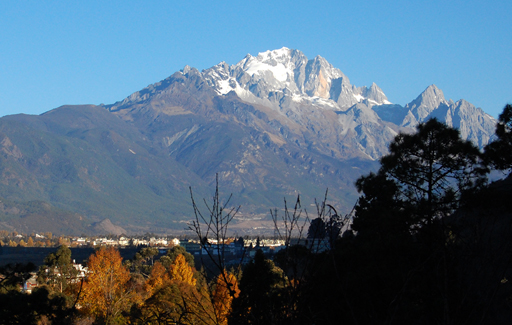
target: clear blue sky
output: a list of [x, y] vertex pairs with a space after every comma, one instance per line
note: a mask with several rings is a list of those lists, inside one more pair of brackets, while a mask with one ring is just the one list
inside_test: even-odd
[[160, 81], [188, 64], [201, 70], [223, 61], [234, 65], [248, 53], [252, 54], [285, 46], [300, 50], [310, 59], [319, 54], [345, 73], [354, 85], [361, 86], [376, 82], [392, 102], [404, 105], [412, 100], [431, 84], [436, 84], [448, 98], [456, 100], [463, 98], [496, 117], [507, 102], [512, 102], [512, 1], [320, 1], [193, 1], [13, 1], [0, 1], [0, 116], [19, 113], [39, 114], [65, 104], [108, 104], [120, 100], [150, 84]]

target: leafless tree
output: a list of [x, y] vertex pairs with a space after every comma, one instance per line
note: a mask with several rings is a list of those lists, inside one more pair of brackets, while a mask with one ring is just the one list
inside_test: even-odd
[[[231, 193], [225, 203], [221, 202], [219, 190], [218, 174], [216, 174], [216, 183], [215, 192], [212, 199], [212, 203], [209, 204], [206, 199], [202, 199], [207, 209], [207, 213], [201, 212], [194, 198], [191, 187], [190, 190], [191, 198], [194, 211], [194, 220], [189, 225], [189, 229], [193, 231], [201, 243], [202, 251], [205, 252], [208, 258], [213, 264], [216, 270], [207, 270], [213, 274], [219, 274], [224, 277], [224, 282], [228, 285], [229, 281], [226, 277], [225, 248], [228, 235], [228, 229], [229, 225], [233, 220], [239, 211], [240, 206], [228, 208], [232, 197]], [[217, 245], [211, 245], [209, 239], [213, 239]], [[235, 294], [233, 290], [228, 286], [231, 296]], [[203, 263], [207, 269], [208, 264]]]

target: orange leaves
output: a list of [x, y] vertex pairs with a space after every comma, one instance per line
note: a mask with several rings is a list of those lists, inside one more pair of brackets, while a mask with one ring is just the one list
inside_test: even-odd
[[194, 269], [187, 263], [185, 258], [182, 254], [178, 254], [173, 262], [170, 266], [169, 272], [160, 262], [156, 262], [153, 266], [149, 277], [146, 282], [146, 291], [151, 294], [155, 291], [167, 285], [172, 281], [174, 283], [184, 283], [191, 286], [195, 286], [197, 281], [194, 277]]
[[232, 274], [228, 273], [224, 270], [217, 278], [215, 290], [214, 291], [212, 297], [216, 317], [219, 324], [227, 324], [228, 318], [231, 311], [231, 307], [233, 299], [238, 297], [240, 293], [236, 277]]
[[89, 273], [87, 280], [83, 286], [82, 295], [80, 303], [87, 311], [99, 318], [104, 320], [115, 319], [127, 305], [130, 291], [125, 287], [130, 278], [130, 273], [122, 264], [122, 259], [118, 251], [112, 247], [108, 248], [102, 248], [97, 251], [89, 259], [88, 265]]
[[160, 262], [156, 262], [153, 266], [149, 277], [146, 282], [145, 288], [147, 293], [151, 294], [165, 285], [169, 283], [170, 277], [167, 270]]
[[[218, 324], [227, 325], [228, 319], [231, 312], [233, 299], [239, 296], [240, 292], [236, 277], [225, 271], [219, 275], [215, 282], [213, 292], [205, 279], [191, 267], [182, 254], [178, 254], [168, 269], [160, 261], [154, 264], [146, 281], [141, 276], [132, 278], [127, 268], [122, 265], [122, 259], [117, 250], [113, 248], [102, 248], [90, 257], [88, 265], [90, 273], [83, 287], [81, 299], [79, 303], [83, 312], [95, 317], [95, 322], [108, 324], [115, 323], [122, 323], [128, 320], [122, 317], [129, 317], [130, 322], [134, 324], [154, 324], [169, 323], [192, 324]], [[130, 310], [129, 314], [124, 312]]]

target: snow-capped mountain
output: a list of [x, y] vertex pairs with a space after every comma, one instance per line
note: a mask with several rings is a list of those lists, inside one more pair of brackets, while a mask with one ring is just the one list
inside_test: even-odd
[[369, 87], [352, 85], [346, 75], [319, 55], [310, 61], [300, 50], [282, 49], [260, 53], [256, 56], [248, 55], [238, 63], [231, 65], [223, 62], [202, 71], [188, 66], [162, 81], [149, 86], [106, 108], [115, 114], [144, 130], [144, 134], [155, 141], [175, 159], [189, 168], [207, 182], [212, 182], [217, 172], [222, 185], [235, 192], [251, 193], [251, 199], [264, 193], [266, 200], [273, 201], [278, 193], [310, 193], [310, 198], [322, 188], [327, 188], [342, 201], [346, 209], [357, 196], [353, 185], [357, 177], [378, 166], [378, 159], [387, 153], [389, 144], [399, 132], [413, 132], [417, 124], [434, 117], [460, 129], [462, 136], [483, 147], [494, 134], [495, 119], [462, 99], [458, 101], [446, 100], [441, 90], [433, 84], [410, 103], [404, 106], [390, 103], [384, 92], [374, 83]]
[[[383, 91], [374, 83], [369, 87], [352, 85], [346, 75], [320, 56], [310, 60], [302, 52], [284, 47], [277, 50], [263, 52], [255, 56], [249, 54], [239, 62], [231, 66], [223, 62], [201, 72], [188, 66], [179, 72], [181, 78], [194, 79], [194, 86], [204, 94], [208, 91], [210, 97], [222, 97], [234, 95], [245, 103], [259, 110], [263, 109], [273, 111], [272, 120], [278, 121], [270, 132], [282, 136], [282, 126], [294, 131], [287, 133], [289, 137], [294, 137], [297, 145], [308, 146], [314, 143], [317, 151], [341, 159], [348, 159], [356, 157], [375, 160], [387, 153], [387, 146], [399, 132], [412, 132], [417, 124], [435, 117], [451, 126], [459, 128], [463, 137], [469, 139], [482, 148], [494, 134], [495, 119], [462, 99], [456, 102], [445, 99], [443, 92], [434, 85], [430, 86], [414, 100], [404, 107], [391, 104]], [[123, 101], [109, 106], [109, 110], [116, 111], [134, 104], [146, 102], [164, 95], [167, 87], [177, 78], [176, 74], [168, 78], [131, 95]]]
[[[233, 91], [243, 100], [249, 103], [261, 104], [278, 110], [301, 124], [306, 121], [298, 117], [299, 107], [309, 105], [325, 110], [334, 110], [338, 115], [338, 132], [345, 143], [350, 142], [372, 159], [376, 159], [386, 152], [387, 145], [400, 130], [412, 129], [419, 123], [435, 117], [449, 125], [460, 129], [462, 137], [470, 140], [482, 147], [488, 142], [494, 132], [495, 119], [466, 101], [460, 100], [455, 103], [451, 100], [447, 101], [442, 91], [434, 85], [430, 86], [412, 102], [403, 107], [391, 104], [382, 90], [374, 82], [369, 88], [365, 86], [359, 87], [350, 84], [349, 78], [319, 55], [310, 61], [301, 51], [284, 48], [278, 50], [262, 52], [255, 56], [249, 54], [242, 60], [236, 64], [229, 66], [224, 62], [203, 71], [202, 75], [208, 84], [221, 96]], [[394, 123], [395, 126], [385, 125], [385, 121]], [[182, 71], [186, 75], [191, 69], [187, 68]], [[306, 120], [310, 120], [310, 114], [307, 114]]]
[[217, 173], [221, 190], [234, 194], [235, 205], [241, 204], [241, 217], [265, 220], [270, 208], [282, 207], [282, 198], [301, 196], [301, 201], [308, 204], [323, 196], [327, 187], [331, 204], [341, 211], [349, 212], [358, 196], [354, 184], [358, 177], [378, 168], [378, 159], [388, 152], [388, 145], [399, 132], [413, 132], [416, 125], [433, 117], [459, 129], [462, 136], [483, 147], [494, 134], [495, 119], [464, 100], [446, 100], [442, 91], [433, 84], [406, 106], [391, 104], [382, 90], [374, 83], [369, 87], [352, 85], [346, 75], [319, 55], [310, 61], [301, 51], [283, 48], [246, 57], [234, 65], [223, 63], [202, 71], [188, 67], [111, 105], [93, 106], [64, 106], [39, 116], [13, 116], [0, 119], [0, 150], [7, 154], [0, 156], [0, 196], [17, 201], [42, 200], [60, 208], [88, 216], [95, 222], [107, 218], [127, 229], [144, 232], [165, 227], [181, 227], [190, 217], [188, 185], [197, 193], [214, 186]]
[[355, 104], [366, 100], [375, 105], [390, 104], [382, 90], [374, 83], [370, 88], [353, 86], [341, 70], [335, 68], [325, 59], [319, 55], [310, 61], [302, 52], [283, 47], [282, 49], [260, 53], [255, 57], [249, 54], [242, 60], [235, 65], [229, 66], [224, 62], [204, 71], [203, 74], [208, 83], [221, 96], [233, 90], [242, 99], [246, 101], [264, 103], [268, 105], [282, 105], [281, 99], [288, 97], [297, 102], [309, 102], [316, 105], [338, 109], [346, 109]]

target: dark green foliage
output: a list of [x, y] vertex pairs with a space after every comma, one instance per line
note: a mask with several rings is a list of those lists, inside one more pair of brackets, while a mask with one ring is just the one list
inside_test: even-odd
[[287, 306], [284, 303], [283, 296], [285, 284], [285, 276], [282, 270], [274, 265], [272, 261], [265, 258], [261, 250], [258, 250], [254, 258], [244, 269], [239, 286], [241, 292], [239, 297], [233, 300], [233, 310], [230, 324], [277, 324], [283, 321], [285, 315], [284, 312]]
[[[172, 264], [178, 255], [180, 254], [184, 256], [186, 261], [191, 267], [195, 266], [194, 258], [192, 254], [188, 253], [184, 247], [180, 246], [174, 246], [174, 247], [167, 251], [167, 257], [169, 257]], [[164, 266], [166, 266], [165, 263]]]
[[312, 255], [311, 251], [308, 247], [301, 245], [293, 245], [281, 250], [275, 254], [274, 259], [275, 263], [281, 268], [282, 268], [287, 276], [294, 279], [299, 279], [303, 278], [307, 268], [309, 267], [308, 263], [312, 261]]
[[[410, 227], [416, 229], [422, 226], [431, 223], [434, 219], [451, 214], [458, 207], [463, 192], [473, 189], [481, 185], [485, 180], [484, 176], [488, 171], [481, 163], [480, 152], [472, 143], [461, 139], [458, 131], [434, 119], [419, 125], [415, 134], [399, 134], [390, 145], [390, 153], [381, 158], [381, 167], [378, 174], [395, 183], [396, 190], [393, 194], [395, 203], [400, 209], [406, 209], [410, 219]], [[365, 195], [365, 181], [363, 176], [358, 182], [359, 190]]]
[[[40, 309], [41, 302], [40, 297], [19, 292], [19, 291], [12, 290], [8, 292], [0, 294], [0, 318], [3, 324], [37, 324], [37, 322], [40, 317]], [[40, 298], [34, 301], [35, 297]], [[48, 298], [46, 290], [46, 298]]]
[[66, 297], [59, 295], [51, 295], [46, 287], [37, 288], [30, 294], [21, 292], [14, 286], [7, 290], [0, 290], [0, 319], [2, 324], [38, 324], [43, 319], [50, 321], [53, 324], [71, 324], [76, 311], [72, 308], [69, 308]]
[[381, 241], [384, 237], [407, 236], [413, 224], [404, 208], [404, 204], [399, 204], [399, 188], [395, 182], [386, 178], [382, 173], [377, 174], [371, 173], [367, 176], [361, 177], [356, 184], [357, 189], [364, 194], [360, 197], [355, 210], [356, 216], [353, 221], [352, 229], [358, 232], [358, 236], [362, 236], [370, 240]]
[[145, 247], [138, 251], [135, 255], [129, 266], [131, 271], [136, 273], [140, 273], [146, 276], [148, 276], [154, 263], [154, 257], [159, 254], [158, 248], [152, 247]]
[[44, 263], [39, 270], [37, 279], [38, 283], [47, 285], [51, 290], [53, 292], [65, 293], [73, 283], [77, 281], [78, 270], [73, 265], [71, 257], [71, 250], [65, 245], [61, 245], [55, 254], [51, 253], [45, 258]]
[[31, 277], [31, 272], [36, 271], [36, 266], [30, 262], [25, 264], [25, 263], [8, 264], [5, 266], [0, 268], [0, 272], [3, 276], [0, 282], [0, 292], [4, 293], [13, 290], [17, 291], [21, 285], [22, 286], [25, 281]]
[[[503, 305], [510, 295], [502, 276], [509, 273], [512, 253], [509, 245], [481, 247], [482, 239], [497, 243], [510, 242], [504, 232], [496, 231], [503, 227], [511, 230], [512, 223], [487, 224], [503, 205], [497, 200], [483, 212], [468, 218], [468, 214], [460, 211], [476, 211], [486, 199], [481, 196], [487, 191], [482, 184], [486, 169], [481, 166], [478, 149], [460, 139], [457, 132], [433, 120], [418, 127], [418, 133], [411, 135], [399, 135], [390, 146], [390, 154], [382, 158], [382, 166], [378, 173], [359, 178], [356, 184], [362, 195], [358, 203], [352, 228], [356, 231], [356, 237], [344, 236], [329, 258], [317, 261], [322, 265], [308, 277], [310, 291], [313, 297], [331, 297], [319, 303], [313, 298], [308, 304], [317, 312], [306, 314], [317, 323], [324, 323], [375, 324], [415, 324], [502, 323], [510, 313]], [[493, 259], [490, 267], [481, 267], [497, 248], [501, 259]], [[492, 230], [497, 237], [486, 236], [482, 229]], [[330, 280], [328, 286], [322, 282], [319, 278]]]
[[[353, 244], [350, 268], [347, 275], [352, 281], [347, 283], [347, 288], [357, 301], [357, 297], [369, 299], [372, 307], [366, 313], [366, 321], [400, 319], [404, 321], [416, 318], [421, 324], [435, 322], [435, 315], [449, 315], [448, 306], [457, 299], [457, 282], [453, 280], [452, 258], [454, 253], [451, 246], [446, 245], [450, 231], [445, 221], [462, 203], [463, 194], [476, 189], [483, 184], [486, 169], [480, 165], [480, 152], [471, 143], [461, 140], [457, 131], [435, 120], [431, 120], [418, 126], [417, 133], [411, 135], [399, 134], [390, 145], [390, 154], [381, 159], [381, 167], [378, 173], [362, 177], [355, 184], [362, 195], [358, 203], [352, 229], [358, 232]], [[358, 287], [352, 287], [352, 283], [359, 283]]]
[[327, 234], [326, 229], [326, 225], [323, 219], [319, 217], [312, 220], [308, 229], [307, 236], [308, 239], [321, 239], [325, 238]]
[[465, 302], [467, 314], [463, 315], [468, 322], [478, 322], [492, 324], [506, 324], [512, 317], [512, 310], [509, 305], [512, 300], [512, 284], [510, 280], [512, 273], [512, 242], [509, 237], [512, 230], [512, 203], [510, 199], [512, 192], [512, 178], [510, 174], [506, 179], [494, 183], [469, 197], [465, 206], [448, 221], [452, 227], [455, 261], [454, 266], [458, 273], [457, 279], [461, 287], [461, 293], [465, 298]]
[[503, 112], [500, 114], [498, 122], [496, 126], [496, 133], [497, 139], [486, 146], [485, 149], [486, 161], [491, 165], [497, 169], [504, 170], [512, 167], [512, 104], [507, 104], [504, 108]]

